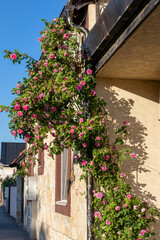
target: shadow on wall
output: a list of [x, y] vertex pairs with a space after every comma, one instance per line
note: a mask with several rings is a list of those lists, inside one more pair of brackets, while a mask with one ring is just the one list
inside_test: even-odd
[[43, 226], [42, 224], [40, 229], [39, 236], [39, 240], [47, 240], [47, 239], [44, 227]]
[[[131, 127], [128, 127], [128, 134], [126, 138], [125, 145], [126, 147], [131, 149], [131, 152], [136, 152], [136, 157], [125, 161], [122, 167], [122, 172], [126, 173], [127, 178], [127, 182], [131, 184], [132, 190], [135, 195], [140, 197], [143, 200], [151, 199], [151, 201], [153, 204], [157, 202], [157, 198], [154, 194], [147, 190], [147, 181], [149, 182], [147, 178], [151, 173], [154, 174], [160, 175], [160, 172], [156, 169], [151, 167], [153, 165], [147, 166], [148, 159], [150, 163], [150, 161], [147, 149], [151, 147], [146, 144], [146, 139], [148, 135], [148, 129], [134, 116], [132, 116], [132, 110], [135, 106], [134, 98], [132, 99], [125, 98], [126, 92], [130, 92], [129, 98], [131, 98], [131, 95], [134, 94], [142, 97], [148, 99], [153, 102], [158, 103], [158, 87], [155, 87], [160, 84], [155, 82], [154, 89], [155, 93], [152, 100], [151, 95], [147, 98], [147, 93], [143, 94], [143, 85], [145, 81], [142, 83], [135, 80], [131, 82], [134, 86], [125, 87], [125, 82], [121, 80], [114, 81], [110, 80], [100, 79], [97, 86], [97, 95], [104, 98], [107, 103], [106, 109], [108, 113], [109, 124], [108, 128], [109, 132], [109, 142], [111, 143], [115, 137], [113, 130], [123, 125], [123, 121], [127, 121], [131, 123]], [[159, 223], [153, 228], [157, 236], [160, 236], [160, 228]], [[141, 174], [146, 175], [146, 180], [139, 179]], [[151, 91], [147, 88], [149, 87], [148, 82], [146, 88], [148, 92]], [[146, 110], [139, 108], [139, 111], [142, 111], [142, 113]], [[134, 84], [139, 84], [137, 90]], [[143, 109], [143, 104], [139, 104]], [[154, 158], [150, 160], [154, 162]], [[123, 92], [125, 93], [123, 98]], [[129, 90], [132, 89], [132, 92]], [[142, 92], [142, 94], [139, 93]], [[154, 144], [151, 145], [154, 146]]]

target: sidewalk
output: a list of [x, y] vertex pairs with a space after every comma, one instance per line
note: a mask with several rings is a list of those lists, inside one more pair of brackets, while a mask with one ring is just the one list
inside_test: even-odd
[[18, 226], [13, 218], [7, 214], [2, 206], [0, 206], [0, 240], [30, 240], [29, 236], [27, 232], [23, 230], [23, 228]]

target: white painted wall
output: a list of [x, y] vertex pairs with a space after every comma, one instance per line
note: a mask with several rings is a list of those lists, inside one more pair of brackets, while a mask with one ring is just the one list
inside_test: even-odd
[[10, 215], [15, 218], [16, 218], [17, 203], [17, 187], [15, 186], [11, 186], [10, 189]]

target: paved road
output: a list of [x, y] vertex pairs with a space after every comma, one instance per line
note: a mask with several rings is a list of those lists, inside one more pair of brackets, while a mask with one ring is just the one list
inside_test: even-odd
[[3, 207], [1, 205], [0, 208], [0, 240], [30, 240], [30, 239], [26, 231], [24, 231], [22, 227], [21, 227], [16, 224], [14, 219], [5, 212]]

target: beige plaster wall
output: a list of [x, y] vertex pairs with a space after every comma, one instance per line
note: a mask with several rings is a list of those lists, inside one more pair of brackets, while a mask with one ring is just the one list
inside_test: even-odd
[[87, 230], [86, 207], [86, 202], [85, 195], [80, 195], [86, 190], [85, 184], [82, 180], [80, 183], [79, 179], [81, 171], [78, 166], [74, 165], [75, 180], [71, 186], [71, 216], [69, 217], [63, 215], [55, 212], [55, 160], [47, 156], [47, 152], [45, 152], [45, 157], [44, 174], [40, 176], [37, 176], [37, 185], [38, 189], [37, 204], [37, 219], [36, 223], [37, 239], [44, 240], [87, 240]]
[[[127, 147], [130, 147], [132, 151], [136, 153], [136, 158], [125, 161], [122, 171], [126, 173], [128, 177], [127, 181], [131, 183], [134, 193], [144, 200], [150, 198], [153, 204], [160, 208], [160, 126], [159, 115], [160, 111], [159, 96], [160, 81], [130, 80], [97, 78], [97, 94], [105, 99], [107, 103], [107, 109], [110, 120], [109, 129], [110, 142], [113, 142], [113, 129], [122, 125], [124, 120], [130, 122], [129, 133], [125, 142]], [[157, 225], [157, 233], [159, 237], [159, 228]]]

